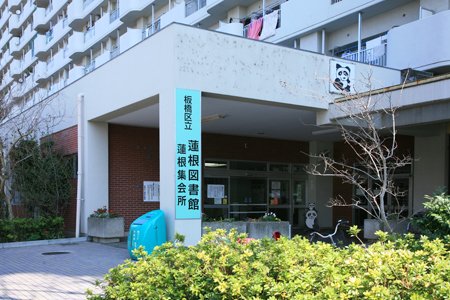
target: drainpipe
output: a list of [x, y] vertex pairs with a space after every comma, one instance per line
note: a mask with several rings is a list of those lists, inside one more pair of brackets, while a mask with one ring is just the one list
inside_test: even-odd
[[322, 29], [322, 54], [325, 54], [325, 29]]
[[362, 14], [360, 11], [358, 14], [358, 49], [357, 60], [360, 61], [361, 55], [361, 28], [362, 18]]
[[78, 144], [77, 142], [78, 150], [78, 159], [77, 182], [77, 196], [76, 219], [76, 230], [75, 237], [78, 238], [80, 234], [80, 230], [81, 206], [82, 175], [83, 157], [83, 152], [82, 119], [82, 102], [84, 99], [84, 94], [80, 93], [77, 98], [78, 114], [78, 122], [77, 126], [78, 134]]
[[154, 13], [154, 4], [152, 4], [152, 32], [150, 33], [154, 34], [155, 30], [155, 26]]

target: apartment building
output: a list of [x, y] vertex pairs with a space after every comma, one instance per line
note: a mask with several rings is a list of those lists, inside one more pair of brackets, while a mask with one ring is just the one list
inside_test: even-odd
[[[67, 111], [74, 111], [77, 97], [83, 100], [82, 121], [71, 115], [56, 130], [71, 153], [83, 152], [82, 200], [73, 201], [66, 218], [71, 231], [86, 233], [86, 217], [97, 208], [106, 204], [126, 217], [126, 226], [143, 213], [160, 208], [166, 212], [169, 235], [176, 230], [191, 237], [190, 242], [198, 240], [200, 232], [199, 216], [185, 218], [178, 215], [175, 151], [175, 142], [179, 136], [175, 133], [177, 93], [187, 90], [200, 92], [191, 97], [201, 100], [201, 141], [200, 154], [199, 209], [211, 217], [243, 219], [271, 211], [297, 228], [302, 228], [308, 203], [316, 203], [321, 227], [331, 227], [336, 218], [346, 217], [357, 225], [367, 216], [350, 208], [329, 208], [325, 206], [329, 198], [339, 194], [352, 198], [359, 192], [330, 179], [313, 177], [304, 172], [304, 167], [314, 162], [301, 153], [328, 151], [335, 155], [345, 153], [339, 134], [306, 124], [332, 124], [332, 108], [310, 95], [298, 95], [280, 85], [280, 81], [339, 98], [319, 77], [332, 77], [330, 64], [347, 65], [355, 80], [369, 73], [380, 83], [375, 88], [400, 85], [407, 73], [410, 83], [403, 92], [399, 121], [402, 140], [401, 150], [421, 159], [395, 176], [396, 181], [407, 194], [401, 201], [410, 213], [419, 209], [425, 195], [433, 192], [436, 186], [448, 186], [448, 133], [448, 78], [444, 75], [450, 68], [449, 37], [445, 30], [450, 22], [449, 0], [242, 0], [194, 0], [190, 1], [156, 0], [27, 0], [2, 0], [0, 4], [1, 93], [13, 93], [25, 107], [57, 92]], [[156, 184], [160, 189], [159, 198], [149, 198], [147, 188]], [[81, 130], [84, 144], [74, 145], [77, 129]], [[221, 190], [216, 196], [208, 187]]]

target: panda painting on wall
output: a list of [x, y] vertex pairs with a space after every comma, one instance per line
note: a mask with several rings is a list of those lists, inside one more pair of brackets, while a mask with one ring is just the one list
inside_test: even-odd
[[330, 92], [335, 93], [353, 93], [354, 91], [353, 85], [355, 80], [354, 81], [355, 71], [355, 65], [347, 62], [341, 61], [330, 60]]

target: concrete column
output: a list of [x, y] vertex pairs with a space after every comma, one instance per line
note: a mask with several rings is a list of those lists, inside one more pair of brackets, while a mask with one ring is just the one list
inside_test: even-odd
[[159, 93], [159, 117], [160, 157], [160, 209], [164, 211], [166, 222], [167, 240], [172, 242], [175, 232], [186, 236], [185, 245], [195, 245], [201, 240], [201, 219], [184, 220], [179, 220], [175, 219], [175, 200], [176, 185], [175, 181], [176, 177], [175, 168], [176, 143], [175, 128], [175, 88]]
[[104, 206], [108, 206], [109, 195], [108, 164], [108, 123], [102, 122], [88, 122], [85, 126], [84, 135], [85, 146], [84, 149], [84, 164], [83, 168], [85, 176], [84, 177], [84, 193], [82, 192], [81, 198], [84, 199], [81, 203], [81, 234], [87, 234], [87, 218], [97, 209]]
[[414, 143], [414, 158], [418, 160], [414, 164], [414, 176], [413, 180], [414, 184], [413, 199], [413, 212], [416, 212], [423, 208], [423, 202], [429, 201], [424, 199], [425, 195], [432, 195], [436, 192], [438, 188], [442, 188], [447, 187], [449, 172], [448, 134], [446, 128], [446, 124], [442, 123], [439, 127], [434, 136], [430, 136], [424, 137], [416, 136]]
[[[333, 213], [332, 208], [327, 207], [329, 201], [333, 196], [333, 177], [316, 176], [310, 175], [308, 177], [308, 203], [315, 203], [318, 212], [319, 226], [322, 227], [333, 227]], [[311, 141], [309, 144], [309, 150], [311, 154], [319, 154], [326, 151], [331, 158], [333, 155], [333, 142], [329, 142]], [[309, 169], [315, 164], [317, 164], [321, 161], [318, 159], [310, 158]]]

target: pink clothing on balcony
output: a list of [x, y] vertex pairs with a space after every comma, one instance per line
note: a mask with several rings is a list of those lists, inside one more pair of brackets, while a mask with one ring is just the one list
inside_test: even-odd
[[254, 39], [259, 40], [259, 32], [261, 31], [263, 18], [261, 18], [257, 20], [250, 23], [249, 25], [247, 37], [250, 38]]

